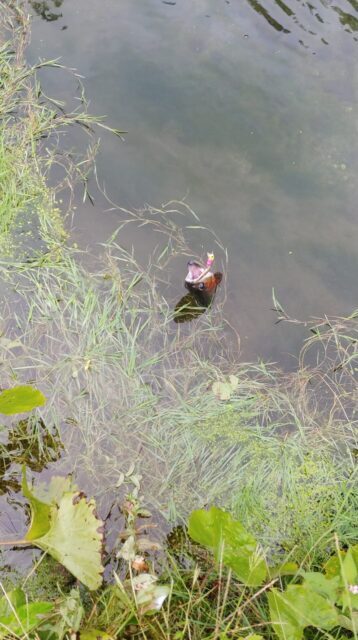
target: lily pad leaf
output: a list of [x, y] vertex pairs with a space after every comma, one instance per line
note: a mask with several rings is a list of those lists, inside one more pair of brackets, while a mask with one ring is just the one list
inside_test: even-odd
[[103, 542], [102, 522], [95, 514], [95, 500], [88, 500], [78, 491], [65, 491], [60, 496], [60, 487], [68, 489], [68, 481], [64, 478], [53, 480], [46, 495], [47, 499], [52, 498], [50, 504], [38, 499], [34, 492], [29, 489], [24, 471], [23, 480], [23, 490], [25, 497], [29, 500], [31, 509], [31, 522], [25, 539], [47, 552], [64, 566], [77, 578], [90, 589], [96, 589], [101, 585], [103, 569], [101, 558]]
[[46, 402], [45, 396], [37, 389], [29, 385], [21, 385], [13, 388], [5, 390], [0, 393], [0, 413], [7, 415], [12, 415], [30, 411], [37, 407], [43, 406]]
[[196, 541], [212, 550], [217, 561], [221, 561], [233, 570], [242, 582], [249, 586], [259, 586], [265, 579], [267, 572], [267, 567], [265, 559], [262, 554], [254, 537], [248, 533], [241, 523], [233, 519], [230, 514], [223, 511], [216, 507], [211, 507], [208, 511], [200, 510], [192, 512], [188, 524], [189, 535]]

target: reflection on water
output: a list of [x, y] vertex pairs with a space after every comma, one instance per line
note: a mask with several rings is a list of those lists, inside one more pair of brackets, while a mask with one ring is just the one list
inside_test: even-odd
[[47, 1], [45, 0], [39, 1], [33, 0], [29, 0], [29, 3], [33, 11], [43, 19], [48, 22], [52, 22], [62, 17], [63, 13], [55, 12], [52, 10], [58, 8], [63, 4], [63, 0], [51, 0]]
[[[356, 203], [358, 199], [356, 177], [358, 169], [356, 130], [356, 72], [357, 2], [345, 0], [303, 2], [299, 0], [196, 0], [182, 0], [170, 3], [159, 0], [64, 0], [61, 6], [63, 18], [53, 22], [34, 20], [30, 59], [61, 57], [63, 64], [77, 68], [84, 77], [92, 113], [108, 115], [108, 123], [128, 132], [123, 143], [104, 135], [97, 165], [99, 179], [112, 199], [126, 209], [141, 208], [147, 201], [154, 206], [184, 197], [200, 219], [200, 224], [213, 229], [229, 252], [229, 268], [225, 274], [226, 314], [239, 332], [245, 359], [260, 357], [283, 362], [282, 353], [297, 353], [303, 337], [294, 326], [273, 327], [272, 288], [290, 315], [304, 319], [312, 315], [351, 313], [358, 297]], [[121, 219], [96, 197], [95, 206], [79, 203], [75, 219], [76, 240], [90, 246], [109, 237]], [[64, 73], [42, 75], [46, 93], [70, 102], [77, 88]], [[175, 308], [183, 280], [172, 272], [168, 303]], [[188, 239], [194, 255], [201, 255], [206, 247], [203, 233], [197, 231]], [[139, 254], [145, 252], [148, 243], [138, 236], [122, 240], [134, 245]], [[218, 303], [224, 298], [224, 287], [217, 292]], [[74, 130], [69, 143], [76, 147]], [[48, 3], [48, 10], [56, 12], [53, 4]], [[61, 31], [65, 19], [69, 29]]]
[[[346, 32], [353, 33], [358, 31], [358, 16], [353, 14], [358, 12], [358, 0], [336, 0], [335, 5], [325, 0], [318, 0], [314, 3], [300, 0], [290, 0], [290, 4], [281, 0], [246, 0], [252, 9], [265, 19], [269, 25], [279, 32], [289, 34], [298, 29], [304, 31], [307, 35], [320, 37], [320, 24], [336, 22], [334, 14], [338, 15], [339, 22]], [[46, 21], [50, 22], [62, 17], [62, 13], [55, 13], [52, 9], [61, 7], [64, 0], [28, 0], [33, 11]], [[177, 1], [167, 0], [161, 0], [163, 4], [173, 7], [177, 5]], [[327, 40], [321, 36], [321, 43], [330, 44]], [[304, 41], [299, 37], [299, 43], [304, 45]], [[225, 0], [226, 4], [230, 6], [230, 0]]]
[[[282, 0], [274, 0], [263, 2], [256, 0], [247, 0], [252, 9], [261, 15], [275, 30], [288, 34], [295, 30], [295, 27], [305, 32], [307, 35], [320, 37], [321, 25], [327, 23], [336, 22], [334, 12], [338, 15], [340, 24], [344, 27], [347, 32], [353, 33], [358, 30], [358, 17], [349, 12], [349, 8], [352, 12], [358, 12], [358, 4], [357, 0], [338, 0], [334, 5], [324, 0], [318, 0], [314, 3], [296, 0], [295, 4], [292, 0], [290, 5]], [[329, 42], [321, 37], [321, 41], [325, 44]], [[304, 44], [300, 37], [299, 44]]]
[[50, 463], [58, 460], [62, 454], [63, 446], [58, 432], [55, 428], [51, 429], [47, 428], [43, 421], [34, 416], [21, 420], [9, 428], [7, 434], [7, 442], [1, 443], [0, 452], [0, 495], [8, 493], [9, 489], [16, 493], [21, 490], [21, 483], [19, 476], [18, 469], [23, 465], [35, 472], [40, 472], [47, 468]]

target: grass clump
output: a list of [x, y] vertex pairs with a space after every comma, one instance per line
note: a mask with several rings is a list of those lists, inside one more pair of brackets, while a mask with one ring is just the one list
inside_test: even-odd
[[[119, 136], [120, 132], [107, 126], [102, 119], [91, 116], [87, 113], [86, 104], [82, 95], [78, 109], [67, 113], [63, 102], [49, 99], [43, 91], [40, 82], [41, 70], [45, 68], [66, 72], [65, 68], [57, 61], [42, 61], [32, 66], [27, 64], [25, 53], [30, 31], [30, 18], [21, 2], [11, 2], [2, 12], [0, 19], [0, 174], [0, 239], [3, 249], [28, 251], [36, 245], [42, 250], [47, 246], [62, 242], [66, 236], [63, 211], [60, 215], [57, 200], [59, 191], [66, 187], [71, 193], [75, 183], [80, 179], [86, 186], [86, 178], [96, 151], [97, 143], [89, 144], [81, 158], [71, 149], [59, 145], [60, 134], [67, 128], [76, 125], [88, 134], [92, 134], [94, 125], [107, 129]], [[54, 186], [49, 188], [49, 179]], [[56, 178], [54, 172], [55, 166], [57, 170]]]

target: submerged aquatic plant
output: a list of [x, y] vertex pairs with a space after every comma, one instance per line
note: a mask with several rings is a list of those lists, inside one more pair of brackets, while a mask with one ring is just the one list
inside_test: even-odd
[[[146, 502], [156, 515], [173, 523], [186, 518], [191, 510], [210, 503], [229, 508], [276, 557], [298, 544], [302, 558], [313, 549], [319, 559], [331, 550], [331, 532], [335, 529], [346, 543], [354, 541], [357, 519], [355, 448], [357, 444], [355, 415], [352, 410], [357, 389], [346, 381], [344, 369], [333, 371], [330, 358], [321, 362], [320, 369], [301, 368], [289, 375], [268, 364], [237, 363], [234, 348], [228, 353], [231, 337], [222, 322], [219, 307], [212, 308], [194, 329], [172, 323], [173, 311], [158, 286], [158, 267], [177, 258], [171, 235], [164, 259], [142, 266], [114, 240], [104, 247], [104, 255], [93, 261], [91, 271], [81, 263], [83, 252], [63, 248], [61, 260], [55, 264], [27, 265], [19, 276], [2, 270], [10, 284], [16, 277], [17, 293], [22, 299], [23, 317], [18, 317], [20, 349], [8, 353], [3, 371], [20, 371], [36, 366], [37, 381], [51, 401], [42, 410], [44, 422], [58, 426], [68, 453], [56, 464], [67, 472], [68, 460], [85, 481], [86, 493], [95, 494], [104, 509], [117, 498], [116, 483], [121, 469], [131, 460], [136, 460]], [[316, 334], [318, 352], [322, 345]]]

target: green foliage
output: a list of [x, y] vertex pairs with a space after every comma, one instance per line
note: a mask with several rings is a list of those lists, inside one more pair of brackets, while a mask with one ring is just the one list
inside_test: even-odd
[[268, 596], [271, 619], [273, 627], [280, 640], [300, 640], [303, 636], [303, 631], [306, 626], [311, 626], [326, 630], [329, 630], [338, 624], [338, 614], [334, 606], [326, 599], [317, 593], [307, 585], [289, 585], [285, 592], [281, 592], [276, 589], [272, 589]]
[[4, 595], [0, 600], [0, 638], [9, 638], [9, 636], [23, 636], [29, 633], [39, 626], [43, 621], [44, 616], [52, 611], [53, 604], [46, 602], [38, 602], [28, 603], [26, 595], [21, 589], [17, 588]]
[[95, 514], [95, 504], [94, 500], [87, 501], [85, 497], [77, 491], [70, 490], [70, 483], [68, 479], [62, 478], [53, 478], [47, 490], [40, 489], [39, 494], [41, 499], [28, 487], [25, 468], [23, 474], [23, 493], [29, 501], [31, 509], [31, 521], [25, 539], [47, 552], [62, 564], [76, 577], [90, 589], [96, 589], [101, 585], [103, 568], [101, 559], [103, 539], [102, 523]]
[[[216, 559], [235, 572], [238, 578], [248, 586], [259, 586], [268, 575], [281, 577], [294, 574], [294, 582], [301, 573], [303, 580], [301, 584], [289, 583], [286, 589], [271, 588], [267, 594], [267, 599], [272, 627], [280, 640], [302, 640], [305, 627], [314, 627], [321, 630], [328, 631], [339, 625], [349, 630], [355, 630], [358, 601], [357, 587], [358, 579], [358, 545], [350, 548], [345, 552], [340, 552], [326, 564], [326, 573], [299, 571], [295, 562], [283, 563], [279, 568], [267, 570], [266, 560], [262, 554], [258, 554], [256, 541], [239, 522], [233, 520], [230, 515], [212, 506], [208, 511], [200, 510], [193, 512], [189, 519], [188, 528], [190, 536], [196, 541], [212, 550]], [[252, 569], [253, 564], [252, 555], [256, 560], [256, 566]]]
[[[30, 600], [42, 600], [46, 599], [53, 600], [57, 600], [60, 593], [68, 593], [75, 583], [76, 579], [65, 567], [60, 565], [57, 561], [48, 554], [41, 556], [40, 562], [35, 563], [35, 568], [26, 579], [26, 591]], [[20, 575], [11, 581], [15, 584], [23, 577]]]
[[93, 629], [89, 629], [81, 630], [80, 636], [80, 640], [113, 640], [113, 637], [103, 630], [97, 629], [91, 628]]
[[240, 522], [233, 520], [230, 514], [212, 506], [208, 511], [202, 510], [195, 511], [191, 514], [188, 524], [189, 535], [197, 542], [210, 548], [213, 552], [217, 562], [221, 562], [232, 569], [242, 582], [250, 586], [259, 586], [264, 580], [267, 572], [265, 560], [254, 537], [246, 531]]
[[329, 631], [334, 627], [339, 625], [349, 630], [358, 631], [357, 625], [358, 597], [353, 592], [358, 579], [358, 567], [356, 563], [357, 546], [349, 548], [346, 553], [339, 552], [326, 564], [326, 573], [314, 572], [307, 572], [303, 574], [303, 584], [289, 584], [283, 593], [273, 588], [268, 595], [271, 620], [274, 628], [280, 640], [301, 640], [305, 627], [310, 626]]
[[[335, 581], [339, 590], [339, 597], [336, 599], [344, 614], [358, 612], [358, 545], [349, 548], [346, 552], [340, 551], [336, 556], [332, 558], [326, 563], [325, 568], [327, 578], [331, 581]], [[358, 632], [358, 613], [351, 617], [354, 618], [357, 632]], [[352, 625], [345, 627], [351, 629]]]
[[46, 402], [46, 398], [40, 391], [33, 387], [28, 385], [22, 385], [0, 392], [0, 413], [7, 415], [12, 415], [30, 411], [37, 407], [43, 406]]
[[50, 635], [55, 634], [56, 640], [61, 640], [67, 636], [68, 632], [77, 634], [81, 626], [85, 612], [78, 589], [71, 589], [70, 593], [61, 600], [57, 609], [57, 617], [52, 623], [48, 625], [47, 629], [50, 633]]

